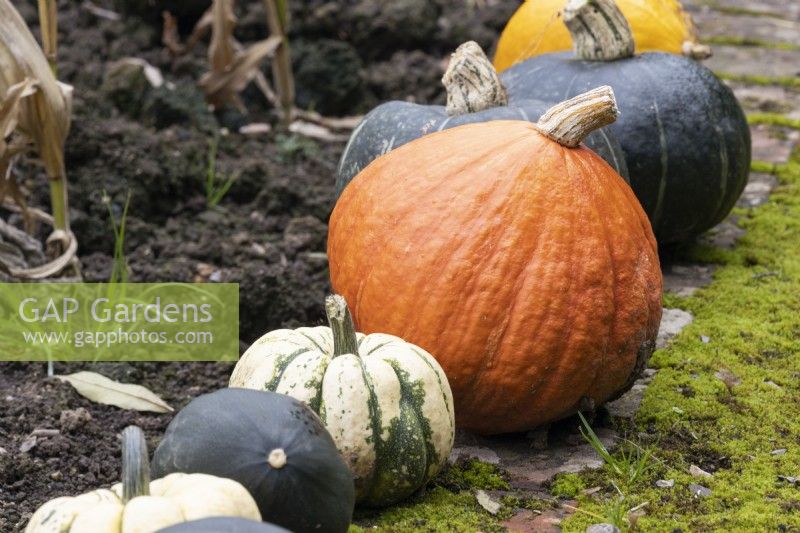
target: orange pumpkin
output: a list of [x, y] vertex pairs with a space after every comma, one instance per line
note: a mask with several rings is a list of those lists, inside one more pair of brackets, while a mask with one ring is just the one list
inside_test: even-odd
[[614, 120], [616, 113], [612, 91], [605, 86], [555, 106], [535, 124], [519, 121], [499, 121], [467, 125], [421, 137], [377, 159], [361, 172], [343, 192], [330, 219], [328, 246], [332, 287], [347, 298], [359, 328], [366, 333], [384, 331], [402, 337], [432, 353], [443, 367], [452, 387], [457, 423], [463, 428], [486, 434], [526, 430], [571, 414], [581, 407], [598, 405], [627, 391], [652, 351], [660, 320], [662, 283], [656, 244], [650, 225], [629, 186], [595, 153], [577, 143], [590, 131]]

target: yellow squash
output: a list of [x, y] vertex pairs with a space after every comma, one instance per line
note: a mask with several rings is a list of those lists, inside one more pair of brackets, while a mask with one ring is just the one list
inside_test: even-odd
[[[562, 0], [527, 0], [521, 5], [508, 22], [499, 40], [493, 63], [499, 72], [523, 60], [544, 53], [571, 50], [572, 44], [570, 36], [562, 20], [561, 14], [566, 2]], [[694, 30], [690, 17], [683, 11], [678, 0], [617, 0], [617, 4], [632, 28], [636, 46], [636, 52], [659, 51], [681, 54], [687, 41], [694, 43], [695, 39]]]

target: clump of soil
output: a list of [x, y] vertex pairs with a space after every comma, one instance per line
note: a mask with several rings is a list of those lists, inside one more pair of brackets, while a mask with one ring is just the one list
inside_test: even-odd
[[[80, 244], [79, 256], [86, 281], [107, 281], [111, 270], [114, 241], [108, 207], [118, 218], [130, 193], [125, 246], [132, 281], [227, 281], [240, 283], [240, 335], [244, 346], [271, 328], [323, 323], [323, 298], [329, 291], [326, 250], [327, 219], [334, 204], [334, 174], [343, 143], [320, 143], [282, 130], [263, 96], [251, 86], [241, 95], [250, 113], [246, 116], [234, 110], [209, 111], [196, 83], [206, 68], [205, 43], [182, 58], [172, 58], [161, 45], [161, 10], [170, 10], [178, 19], [181, 32], [187, 35], [210, 1], [95, 0], [94, 5], [121, 13], [119, 21], [99, 18], [79, 2], [59, 2], [59, 78], [75, 87], [73, 123], [66, 150], [72, 225]], [[377, 0], [290, 2], [298, 103], [327, 114], [362, 114], [385, 99], [404, 99], [435, 104], [445, 101], [440, 81], [449, 54], [463, 41], [472, 39], [491, 50], [502, 26], [520, 2], [497, 0], [481, 4], [459, 0], [399, 0], [388, 4]], [[119, 476], [118, 432], [130, 423], [141, 425], [154, 446], [172, 416], [130, 412], [94, 404], [78, 396], [69, 386], [47, 378], [42, 364], [3, 363], [0, 372], [0, 531], [21, 531], [31, 513], [47, 499], [112, 484]], [[123, 364], [56, 364], [57, 375], [88, 368], [118, 380], [146, 385], [178, 409], [198, 394], [226, 385], [231, 365], [207, 363]], [[107, 78], [110, 64], [129, 56], [144, 59], [161, 70], [168, 84], [158, 89], [113, 85]], [[237, 38], [246, 43], [267, 35], [262, 1], [237, 1]], [[205, 193], [210, 143], [219, 143], [215, 165], [218, 177], [235, 176], [233, 187], [217, 206], [209, 207]], [[24, 162], [18, 170], [35, 206], [48, 206], [47, 178], [34, 162]], [[238, 135], [238, 125], [262, 121], [273, 124], [272, 133], [255, 136]], [[14, 3], [38, 35], [36, 1]], [[39, 437], [31, 448], [31, 436], [35, 429], [59, 430]]]

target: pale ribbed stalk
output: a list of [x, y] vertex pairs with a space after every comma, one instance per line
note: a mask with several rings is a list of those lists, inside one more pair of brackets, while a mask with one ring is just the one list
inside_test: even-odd
[[613, 0], [569, 0], [564, 8], [563, 17], [564, 22], [571, 35], [575, 52], [578, 57], [585, 60], [602, 61], [610, 61], [634, 56], [635, 44], [631, 29], [626, 19]]
[[126, 503], [136, 497], [149, 495], [150, 475], [147, 445], [142, 429], [136, 426], [129, 426], [122, 431], [122, 501]]
[[356, 333], [351, 314], [347, 305], [345, 298], [340, 295], [329, 295], [326, 299], [325, 303], [326, 313], [333, 336], [334, 346], [333, 357], [345, 354], [358, 354], [358, 343]]
[[481, 111], [490, 108], [507, 105], [508, 97], [505, 88], [502, 84], [494, 67], [480, 46], [475, 41], [468, 41], [459, 46], [452, 55], [448, 68], [441, 80], [447, 91], [447, 113], [452, 116]]
[[619, 113], [611, 86], [602, 86], [555, 105], [543, 114], [536, 124], [537, 129], [543, 134], [566, 147], [576, 147], [592, 132], [615, 121]]

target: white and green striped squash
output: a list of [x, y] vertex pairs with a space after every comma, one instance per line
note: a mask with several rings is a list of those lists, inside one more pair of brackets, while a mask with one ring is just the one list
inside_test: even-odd
[[318, 413], [353, 473], [358, 504], [375, 507], [391, 505], [411, 495], [435, 476], [445, 464], [453, 446], [455, 426], [452, 393], [444, 372], [435, 359], [424, 350], [393, 335], [356, 333], [344, 298], [335, 294], [325, 300], [330, 327], [306, 327], [271, 331], [256, 341], [245, 353], [236, 366], [230, 379], [230, 386], [272, 391], [289, 395], [304, 402]]

